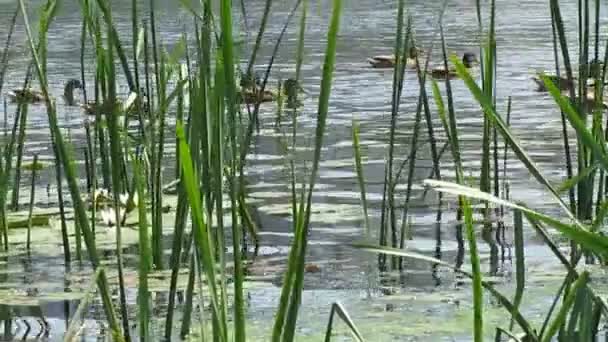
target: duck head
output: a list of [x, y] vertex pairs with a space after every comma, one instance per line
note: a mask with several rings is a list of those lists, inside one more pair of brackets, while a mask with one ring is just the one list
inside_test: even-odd
[[476, 55], [474, 53], [470, 52], [466, 52], [463, 56], [462, 61], [465, 67], [470, 68], [475, 65], [479, 63], [479, 62]]
[[589, 62], [587, 66], [588, 68], [588, 77], [591, 78], [601, 78], [603, 69], [603, 62], [598, 59], [594, 59]]
[[289, 78], [282, 82], [282, 83], [285, 94], [289, 95], [291, 94], [295, 95], [298, 92], [303, 91], [303, 89], [299, 81], [293, 78]]
[[241, 74], [240, 86], [244, 88], [252, 88], [254, 85], [259, 88], [262, 86], [262, 78], [260, 73], [256, 71], [252, 74], [242, 73]]
[[408, 58], [412, 58], [412, 59], [417, 57], [418, 56], [420, 51], [416, 46], [412, 45], [413, 46], [410, 46], [408, 54]]
[[75, 105], [74, 94], [74, 90], [77, 89], [83, 89], [83, 86], [80, 80], [76, 79], [69, 79], [66, 83], [64, 89], [64, 97], [66, 101], [67, 105], [71, 106]]

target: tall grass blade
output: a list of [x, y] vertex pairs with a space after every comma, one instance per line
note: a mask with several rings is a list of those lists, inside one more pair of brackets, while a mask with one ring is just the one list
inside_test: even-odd
[[4, 80], [6, 72], [8, 66], [9, 48], [11, 45], [12, 38], [16, 24], [16, 22], [19, 12], [19, 6], [16, 6], [15, 11], [10, 21], [8, 35], [7, 33], [7, 38], [2, 54], [0, 65], [3, 65], [0, 69], [0, 94], [2, 93], [2, 89], [4, 84]]
[[[55, 107], [49, 96], [46, 75], [42, 66], [47, 60], [40, 60], [32, 37], [26, 8], [23, 0], [19, 0], [20, 9], [23, 17], [30, 50], [33, 56], [40, 86], [44, 95], [50, 127], [55, 137], [55, 143], [57, 146], [57, 153], [56, 158], [62, 163], [72, 198], [75, 214], [79, 227], [83, 230], [90, 260], [96, 270], [100, 264], [100, 259], [96, 251], [93, 234], [90, 229], [84, 206], [80, 197], [80, 193], [76, 179], [74, 167], [71, 161], [61, 133], [58, 128]], [[101, 294], [103, 305], [110, 327], [113, 337], [118, 340], [123, 340], [117, 318], [113, 308], [107, 280], [103, 271], [98, 279], [98, 286]], [[48, 24], [54, 15], [55, 1], [49, 0], [47, 4], [48, 11], [44, 12]], [[38, 42], [42, 46], [46, 46], [45, 31], [48, 27], [41, 26], [41, 32], [42, 40]]]
[[[463, 270], [460, 268], [438, 259], [426, 255], [388, 247], [358, 243], [351, 245], [355, 248], [374, 253], [384, 253], [415, 260], [422, 261], [448, 268], [459, 274], [463, 275], [470, 279], [473, 279], [473, 274]], [[522, 315], [516, 307], [489, 282], [485, 281], [481, 281], [481, 286], [493, 296], [514, 318], [520, 327], [533, 341], [536, 340], [536, 335], [529, 323]]]
[[325, 342], [331, 342], [331, 334], [333, 327], [333, 320], [335, 315], [338, 315], [348, 327], [351, 333], [356, 341], [363, 342], [364, 340], [361, 334], [356, 326], [350, 317], [345, 309], [340, 302], [336, 302], [332, 304], [331, 309], [325, 336]]
[[31, 231], [33, 215], [35, 196], [36, 181], [37, 177], [38, 154], [34, 155], [33, 163], [31, 179], [30, 202], [29, 200], [28, 224], [27, 229], [26, 248], [29, 253], [31, 245]]
[[[525, 288], [525, 252], [524, 245], [523, 224], [522, 213], [519, 211], [514, 211], [514, 240], [516, 264], [516, 287], [513, 304], [517, 309], [519, 309], [523, 296]], [[514, 321], [512, 317], [509, 330], [513, 329]]]
[[490, 194], [478, 191], [472, 188], [459, 185], [453, 183], [430, 180], [426, 180], [425, 183], [435, 188], [435, 190], [485, 201], [522, 211], [522, 213], [527, 214], [531, 217], [553, 227], [568, 238], [573, 240], [601, 256], [607, 255], [608, 247], [608, 238], [595, 233], [590, 232], [587, 228], [579, 222], [575, 221], [571, 224], [562, 223], [558, 220], [525, 207], [496, 197]]
[[134, 169], [135, 191], [137, 195], [138, 221], [139, 245], [140, 258], [139, 263], [139, 274], [137, 299], [138, 305], [139, 337], [142, 342], [150, 340], [150, 328], [149, 328], [151, 316], [150, 303], [150, 295], [148, 285], [148, 275], [152, 267], [152, 256], [148, 230], [148, 221], [146, 207], [144, 184], [142, 179], [143, 169], [140, 161], [136, 159], [134, 162]]
[[363, 210], [364, 221], [365, 229], [365, 236], [368, 241], [371, 237], [370, 225], [369, 221], [368, 208], [366, 196], [365, 181], [361, 156], [359, 133], [359, 124], [355, 121], [353, 121], [352, 128], [352, 134], [354, 155], [357, 177], [359, 185], [361, 197], [361, 203]]
[[586, 286], [589, 279], [589, 273], [585, 270], [573, 284], [569, 294], [566, 296], [564, 301], [554, 320], [549, 326], [544, 335], [540, 336], [540, 342], [550, 342], [561, 326], [565, 321], [570, 309], [574, 303], [575, 300], [578, 293], [578, 289], [582, 288]]
[[225, 93], [226, 105], [228, 117], [229, 137], [231, 156], [229, 180], [230, 190], [232, 237], [234, 269], [234, 317], [235, 341], [246, 341], [243, 287], [244, 276], [243, 272], [241, 252], [242, 228], [238, 219], [238, 194], [236, 174], [238, 167], [239, 157], [237, 128], [236, 87], [234, 71], [234, 43], [232, 33], [232, 9], [230, 0], [221, 0], [220, 9], [222, 40], [222, 44], [221, 48], [223, 56], [224, 68], [224, 75], [226, 84]]
[[287, 308], [282, 307], [286, 303], [280, 303], [279, 313], [286, 312], [286, 317], [277, 316], [273, 333], [273, 342], [275, 336], [282, 336], [282, 341], [293, 341], [295, 332], [296, 321], [301, 299], [301, 293], [303, 288], [304, 266], [306, 255], [313, 192], [315, 187], [328, 112], [335, 61], [336, 49], [342, 6], [342, 0], [334, 0], [328, 33], [327, 45], [323, 69], [320, 93], [318, 102], [317, 121], [313, 162], [308, 189], [305, 209], [299, 212], [299, 220], [296, 231], [296, 237], [291, 248], [297, 252], [289, 255], [289, 266], [287, 272], [293, 276], [293, 282], [285, 282], [282, 289], [282, 293], [287, 292], [290, 298]]
[[214, 256], [215, 254], [206, 219], [204, 218], [205, 211], [203, 206], [198, 177], [194, 170], [190, 153], [190, 149], [185, 139], [185, 133], [182, 123], [177, 123], [176, 132], [179, 140], [180, 148], [180, 158], [184, 181], [184, 185], [187, 192], [188, 198], [190, 204], [193, 221], [194, 238], [201, 257], [202, 267], [205, 274], [210, 295], [211, 308], [215, 322], [213, 326], [219, 330], [213, 332], [220, 341], [227, 341], [227, 333], [225, 325], [226, 320], [220, 312], [219, 299], [220, 294], [217, 288]]
[[549, 190], [556, 201], [570, 218], [576, 220], [574, 214], [570, 212], [569, 208], [563, 201], [560, 195], [550, 183], [540, 172], [536, 165], [514, 136], [511, 133], [505, 122], [496, 112], [493, 105], [492, 99], [487, 97], [481, 90], [475, 82], [463, 64], [455, 56], [451, 56], [451, 61], [456, 67], [457, 72], [464, 81], [468, 88], [482, 108], [485, 116], [488, 116], [510, 146], [516, 155], [524, 164], [530, 173], [535, 177], [538, 182]]

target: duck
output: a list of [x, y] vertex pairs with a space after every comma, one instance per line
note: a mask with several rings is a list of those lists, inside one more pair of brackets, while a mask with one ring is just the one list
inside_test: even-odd
[[239, 84], [241, 88], [251, 88], [256, 87], [261, 88], [262, 86], [262, 78], [260, 72], [258, 71], [253, 72], [253, 74], [249, 73], [249, 75], [242, 71], [239, 71], [240, 80]]
[[[119, 112], [129, 114], [127, 115], [132, 115], [136, 114], [136, 101], [139, 94], [132, 92], [124, 103], [120, 100], [116, 100], [116, 104]], [[103, 103], [99, 103], [95, 101], [89, 101], [86, 103], [80, 104], [80, 106], [84, 111], [88, 115], [96, 115], [97, 112], [101, 113], [105, 113], [111, 110], [109, 103], [105, 102]], [[142, 110], [147, 113], [149, 111], [146, 99], [145, 91], [141, 90], [140, 92], [142, 99], [141, 101], [143, 109]]]
[[262, 93], [260, 90], [248, 88], [249, 89], [242, 89], [238, 94], [238, 99], [239, 103], [248, 104], [255, 104], [258, 102], [262, 103], [267, 102], [271, 102], [276, 100], [276, 94], [269, 90], [264, 90]]
[[[7, 95], [11, 102], [27, 103], [31, 104], [40, 103], [45, 101], [45, 97], [43, 92], [27, 87], [29, 88], [12, 89], [14, 90], [9, 91]], [[71, 106], [75, 106], [74, 95], [74, 90], [83, 88], [82, 83], [77, 79], [69, 79], [66, 83], [64, 87], [64, 98], [66, 105]]]
[[[567, 77], [554, 75], [544, 75], [551, 81], [558, 86], [561, 91], [567, 91], [574, 87], [574, 81], [570, 81]], [[547, 92], [548, 90], [545, 85], [542, 79], [538, 76], [533, 76], [532, 79], [537, 85], [537, 91], [542, 92]]]
[[286, 96], [286, 104], [287, 108], [292, 109], [302, 106], [302, 101], [298, 97], [299, 93], [306, 93], [300, 84], [300, 83], [297, 79], [289, 78], [281, 83], [282, 87], [281, 93]]
[[71, 106], [75, 106], [76, 104], [74, 93], [75, 90], [78, 89], [82, 90], [84, 87], [80, 80], [76, 79], [71, 79], [66, 82], [66, 83], [64, 87], [64, 93], [63, 95], [66, 105]]
[[[393, 68], [396, 63], [396, 59], [395, 55], [377, 55], [366, 59], [371, 66], [375, 68]], [[416, 58], [418, 56], [422, 53], [420, 50], [413, 45], [409, 50], [408, 56], [405, 59], [406, 63], [406, 67], [415, 67], [417, 63]]]
[[[447, 69], [443, 66], [434, 68], [428, 72], [433, 78], [444, 79], [448, 78], [450, 79], [458, 77], [458, 73], [454, 67], [448, 67]], [[474, 53], [470, 52], [463, 53], [462, 62], [467, 69], [471, 69], [471, 68], [479, 63], [477, 57]]]
[[9, 91], [7, 95], [12, 103], [16, 102], [21, 103], [31, 103], [29, 104], [43, 102], [45, 99], [43, 93], [39, 91], [35, 90], [31, 88], [24, 88], [20, 89], [16, 89]]
[[[592, 113], [596, 108], [596, 98], [594, 93], [592, 92], [587, 92], [586, 98], [582, 101], [581, 105], [584, 106], [585, 112], [590, 113]], [[599, 108], [603, 111], [607, 110], [608, 108], [608, 103], [602, 99], [602, 100], [599, 104]], [[570, 101], [572, 105], [576, 107], [576, 103], [577, 103], [580, 97], [576, 97], [575, 99]]]
[[598, 79], [602, 77], [603, 67], [603, 62], [598, 59], [594, 58], [590, 62], [586, 64], [582, 64], [581, 67], [586, 68], [588, 68], [587, 73], [589, 79], [594, 79], [598, 78]]
[[241, 72], [240, 79], [240, 83], [241, 90], [238, 92], [237, 97], [238, 102], [242, 104], [255, 104], [258, 102], [262, 103], [267, 102], [271, 102], [276, 100], [277, 96], [274, 91], [264, 89], [263, 93], [261, 90], [263, 85], [262, 79], [259, 72], [255, 72], [255, 73], [251, 75], [247, 75]]

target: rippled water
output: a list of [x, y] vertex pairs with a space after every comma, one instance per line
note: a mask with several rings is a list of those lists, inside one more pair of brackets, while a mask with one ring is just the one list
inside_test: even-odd
[[[378, 226], [390, 119], [391, 70], [378, 70], [367, 67], [366, 58], [373, 55], [392, 53], [394, 37], [396, 6], [395, 1], [377, 0], [345, 0], [325, 145], [313, 210], [310, 261], [320, 265], [321, 273], [307, 276], [300, 331], [301, 335], [315, 337], [324, 324], [331, 302], [340, 300], [352, 306], [353, 317], [367, 327], [381, 321], [391, 328], [400, 318], [393, 313], [416, 315], [421, 311], [436, 310], [446, 317], [468, 316], [470, 305], [445, 307], [444, 297], [466, 301], [469, 293], [466, 287], [454, 291], [453, 276], [446, 272], [435, 275], [428, 265], [414, 263], [401, 280], [403, 294], [414, 293], [425, 304], [425, 298], [435, 304], [421, 305], [410, 297], [395, 300], [395, 312], [386, 312], [382, 297], [365, 300], [365, 277], [362, 266], [367, 257], [345, 245], [363, 236], [358, 188], [354, 172], [351, 133], [352, 120], [356, 119], [360, 124], [366, 179], [374, 226]], [[515, 134], [546, 176], [553, 182], [558, 182], [565, 176], [560, 117], [555, 105], [547, 95], [537, 93], [530, 77], [535, 71], [553, 69], [553, 59], [548, 2], [529, 0], [498, 0], [497, 4], [498, 92], [498, 112], [505, 115], [507, 97], [513, 97], [511, 124]], [[262, 257], [252, 267], [253, 279], [266, 281], [251, 288], [250, 314], [253, 335], [267, 333], [279, 290], [280, 277], [290, 237], [288, 174], [281, 149], [282, 135], [273, 129], [275, 108], [266, 104], [262, 114], [262, 128], [257, 136], [247, 172], [256, 216], [261, 225]], [[58, 232], [43, 232], [40, 243], [49, 249], [37, 249], [29, 255], [19, 252], [9, 253], [0, 262], [0, 304], [14, 304], [11, 298], [23, 299], [26, 303], [15, 307], [41, 308], [50, 325], [50, 340], [59, 339], [91, 274], [87, 267], [64, 268]], [[328, 1], [314, 2], [306, 35], [306, 55], [303, 68], [303, 84], [309, 94], [298, 123], [299, 163], [309, 158], [314, 140], [316, 99], [319, 89], [329, 10]], [[64, 80], [79, 77], [80, 13], [76, 3], [65, 2], [49, 34], [49, 79], [53, 94], [60, 98]], [[423, 200], [420, 182], [430, 174], [432, 164], [428, 147], [419, 151], [416, 174], [415, 205], [411, 211], [414, 235], [413, 247], [433, 254], [436, 248], [435, 196], [432, 192]], [[467, 175], [477, 176], [480, 168], [482, 115], [462, 83], [455, 80], [453, 88]], [[477, 24], [474, 0], [449, 1], [444, 20], [448, 49], [459, 54], [478, 49]], [[519, 161], [509, 155], [508, 176], [512, 197], [548, 211], [556, 208]], [[408, 70], [398, 122], [396, 159], [398, 163], [407, 157], [418, 96], [416, 75]], [[435, 41], [435, 25], [441, 1], [410, 0], [408, 4], [417, 41], [426, 49]], [[25, 157], [30, 158], [37, 152], [43, 160], [52, 160], [46, 114], [42, 106], [30, 106]], [[159, 3], [160, 39], [171, 47], [185, 29], [191, 31], [192, 19], [186, 12], [168, 3]], [[20, 22], [10, 52], [8, 72], [3, 92], [21, 86], [27, 65], [27, 51], [23, 26]], [[257, 68], [263, 69], [293, 2], [275, 2]], [[294, 70], [297, 25], [291, 25], [273, 68], [272, 79], [292, 77]], [[415, 336], [420, 340], [436, 340], [440, 335], [467, 339], [469, 330], [427, 332], [422, 322], [418, 331], [397, 331], [383, 335], [386, 340]], [[442, 258], [453, 263], [456, 257], [454, 214], [449, 211], [442, 221]], [[69, 129], [77, 147], [83, 138], [82, 116], [79, 110], [59, 105], [61, 125]], [[129, 1], [114, 1], [113, 10], [121, 37], [128, 42], [131, 29]], [[542, 273], [553, 262], [547, 250], [529, 242], [528, 263]], [[576, 3], [563, 1], [562, 6], [570, 43], [576, 43]], [[4, 42], [14, 6], [11, 1], [0, 0], [0, 36]], [[263, 9], [264, 0], [247, 1], [249, 26], [257, 25]], [[94, 318], [104, 316], [95, 306], [89, 313], [90, 339], [100, 327]], [[18, 319], [10, 327], [4, 322], [5, 330], [17, 335], [27, 329]], [[134, 246], [127, 254], [127, 274], [135, 275]], [[454, 178], [450, 158], [443, 158], [442, 177]], [[57, 201], [40, 190], [37, 204], [42, 207]], [[51, 195], [55, 187], [50, 171], [45, 171], [41, 181], [45, 187], [51, 182]], [[434, 126], [442, 146], [445, 140], [438, 117], [434, 116]], [[1, 318], [39, 315], [23, 310]], [[24, 250], [17, 234], [11, 234], [17, 251]], [[160, 281], [156, 298], [161, 303], [165, 289]], [[22, 196], [25, 203], [28, 193], [24, 179]], [[8, 105], [9, 125], [15, 108]], [[129, 293], [129, 301], [135, 303], [135, 289]], [[398, 186], [401, 201], [406, 188]], [[507, 275], [511, 267], [508, 262], [503, 266]], [[175, 146], [168, 141], [169, 156]], [[170, 174], [174, 168], [168, 166], [164, 174]], [[39, 328], [29, 320], [33, 332]], [[112, 249], [108, 231], [108, 251]], [[487, 257], [489, 246], [482, 250]]]

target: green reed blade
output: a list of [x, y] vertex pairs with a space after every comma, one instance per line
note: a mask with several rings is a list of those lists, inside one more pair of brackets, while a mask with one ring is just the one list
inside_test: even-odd
[[17, 139], [16, 156], [17, 160], [16, 161], [14, 178], [13, 183], [13, 188], [11, 202], [11, 207], [14, 211], [18, 211], [19, 207], [18, 203], [19, 199], [21, 176], [21, 166], [23, 157], [23, 153], [26, 136], [27, 121], [29, 105], [25, 102], [19, 104], [18, 109], [20, 112], [19, 119], [19, 130]]
[[117, 120], [119, 115], [118, 110], [115, 67], [114, 66], [114, 50], [113, 35], [108, 31], [107, 36], [109, 40], [106, 58], [106, 67], [105, 65], [108, 89], [108, 97], [107, 102], [111, 108], [106, 113], [105, 119], [108, 126], [110, 145], [111, 161], [111, 173], [113, 200], [113, 206], [115, 218], [116, 256], [119, 286], [120, 307], [124, 336], [127, 342], [130, 341], [130, 329], [126, 298], [126, 292], [124, 280], [122, 237], [122, 223], [123, 219], [120, 210], [119, 198], [123, 193], [126, 188], [123, 182], [122, 173], [121, 174], [124, 161], [123, 149]]
[[[259, 110], [260, 112], [261, 101], [256, 101], [254, 105], [254, 111], [249, 115], [250, 121], [248, 124], [245, 136], [241, 145], [239, 165], [239, 175], [241, 180], [244, 179], [243, 174], [247, 159], [246, 157], [249, 152], [253, 133], [254, 125], [259, 123], [258, 118]], [[276, 57], [278, 54], [281, 43], [289, 25], [298, 8], [302, 2], [302, 0], [298, 0], [294, 5], [292, 9], [289, 13], [285, 22], [277, 38], [265, 72], [260, 89], [255, 89], [263, 94], [266, 88], [269, 76]], [[247, 105], [247, 109], [249, 110], [249, 105]], [[277, 95], [281, 97], [281, 94]]]
[[246, 76], [252, 75], [253, 67], [255, 63], [258, 51], [261, 46], [262, 41], [264, 33], [266, 28], [269, 15], [273, 0], [266, 0], [259, 28], [253, 48], [247, 65]]
[[495, 341], [498, 342], [503, 341], [502, 334], [507, 335], [509, 338], [509, 342], [522, 342], [522, 340], [512, 332], [499, 327], [497, 327], [496, 330], [497, 332], [495, 336]]
[[608, 201], [604, 200], [603, 202], [598, 205], [598, 210], [590, 228], [590, 231], [595, 232], [597, 232], [604, 224], [604, 218], [605, 220], [607, 213], [608, 215]]
[[237, 198], [238, 194], [236, 174], [238, 166], [237, 131], [237, 126], [236, 115], [237, 111], [236, 104], [236, 95], [234, 69], [234, 53], [233, 48], [231, 0], [223, 0], [220, 5], [220, 9], [222, 40], [222, 44], [221, 48], [223, 57], [225, 78], [226, 83], [225, 94], [228, 118], [230, 150], [231, 154], [229, 181], [230, 189], [230, 196], [232, 220], [232, 236], [234, 267], [234, 311], [235, 341], [246, 341], [245, 328], [245, 317], [244, 308], [243, 285], [244, 278], [242, 265], [241, 250], [242, 228], [239, 223], [238, 216]]
[[137, 195], [138, 221], [139, 249], [140, 258], [138, 272], [138, 291], [137, 295], [139, 328], [139, 337], [142, 342], [150, 340], [150, 321], [151, 317], [150, 298], [150, 293], [148, 287], [148, 275], [152, 268], [152, 255], [149, 236], [146, 203], [146, 196], [144, 188], [144, 183], [142, 179], [143, 171], [143, 167], [140, 160], [135, 159], [133, 163], [134, 167], [134, 171], [135, 191]]
[[27, 233], [26, 244], [26, 248], [29, 252], [31, 244], [31, 232], [33, 212], [35, 197], [35, 189], [37, 174], [37, 169], [35, 166], [38, 162], [38, 154], [34, 154], [33, 164], [34, 166], [32, 170], [31, 181], [30, 199], [29, 203], [28, 220]]
[[498, 129], [504, 138], [509, 144], [516, 155], [524, 164], [530, 173], [535, 177], [538, 182], [549, 190], [556, 201], [567, 215], [579, 224], [574, 215], [569, 208], [564, 202], [559, 194], [545, 177], [541, 173], [536, 165], [515, 137], [511, 133], [509, 129], [500, 116], [496, 113], [491, 99], [484, 95], [481, 90], [472, 78], [462, 63], [455, 56], [451, 56], [451, 60], [456, 67], [458, 74], [462, 78], [472, 94], [483, 109], [484, 116], [487, 116], [492, 119], [493, 123]]
[[363, 167], [361, 157], [359, 133], [359, 126], [357, 122], [353, 120], [352, 127], [352, 133], [354, 156], [357, 175], [357, 178], [359, 185], [361, 197], [361, 203], [363, 210], [364, 221], [365, 227], [365, 236], [367, 240], [371, 239], [371, 235], [366, 195], [365, 184], [365, 179], [363, 171]]
[[331, 308], [327, 327], [325, 335], [325, 342], [331, 342], [331, 334], [333, 326], [333, 318], [337, 314], [348, 327], [351, 333], [356, 341], [363, 342], [364, 339], [353, 321], [348, 314], [346, 310], [340, 302], [336, 302], [332, 304]]
[[528, 215], [551, 226], [567, 237], [588, 248], [599, 255], [605, 255], [608, 248], [608, 238], [589, 231], [586, 226], [582, 225], [579, 221], [575, 221], [571, 224], [564, 223], [559, 220], [506, 200], [501, 199], [494, 196], [469, 187], [459, 185], [454, 183], [431, 180], [426, 180], [425, 184], [433, 187], [436, 191], [440, 191], [456, 195], [460, 195], [485, 201], [522, 211], [523, 213]]
[[[196, 268], [194, 260], [194, 254], [191, 254], [190, 258], [188, 279], [186, 291], [184, 308], [183, 313], [180, 331], [180, 337], [184, 338], [188, 335], [190, 331], [191, 315], [193, 307], [194, 287]], [[204, 337], [205, 335], [203, 331], [204, 324], [203, 317], [201, 317], [201, 340], [204, 341]]]
[[0, 69], [0, 93], [2, 93], [2, 89], [4, 84], [4, 78], [8, 67], [9, 47], [10, 47], [14, 31], [16, 25], [16, 21], [19, 13], [19, 6], [16, 6], [15, 11], [10, 21], [8, 34], [2, 54], [0, 65], [3, 65]]
[[97, 4], [99, 8], [103, 14], [103, 18], [107, 27], [108, 27], [110, 41], [114, 46], [118, 55], [121, 66], [130, 90], [132, 91], [136, 91], [135, 83], [132, 75], [130, 71], [127, 58], [121, 43], [116, 29], [113, 23], [113, 19], [109, 3], [105, 0], [96, 0]]
[[94, 296], [95, 292], [96, 285], [98, 281], [102, 275], [104, 269], [102, 267], [98, 267], [94, 273], [89, 285], [84, 292], [81, 298], [76, 310], [71, 317], [64, 336], [64, 341], [69, 342], [73, 342], [77, 341], [78, 336], [82, 327], [79, 323], [79, 320], [83, 318], [90, 303]]
[[[80, 226], [84, 233], [90, 260], [95, 268], [99, 266], [100, 260], [95, 247], [93, 235], [89, 227], [84, 206], [81, 199], [79, 190], [75, 175], [74, 165], [71, 160], [57, 124], [55, 105], [50, 99], [48, 91], [46, 76], [43, 72], [42, 64], [46, 64], [46, 60], [39, 60], [38, 53], [33, 41], [26, 9], [23, 0], [19, 0], [21, 11], [23, 17], [30, 50], [34, 60], [39, 82], [46, 101], [47, 113], [49, 120], [49, 125], [55, 137], [55, 143], [57, 146], [57, 152], [56, 159], [62, 163], [65, 172], [73, 203], [75, 214]], [[112, 334], [115, 339], [122, 340], [121, 333], [109, 292], [108, 283], [103, 271], [101, 275], [98, 279], [98, 285], [101, 295], [104, 309], [106, 313]], [[47, 24], [52, 19], [54, 12], [47, 12]], [[40, 46], [46, 45], [46, 36], [41, 34], [43, 40], [39, 41]], [[51, 6], [54, 2], [50, 0]]]
[[[290, 250], [288, 258], [288, 267], [283, 279], [283, 284], [278, 307], [272, 332], [272, 341], [277, 342], [280, 340], [284, 325], [286, 311], [288, 306], [288, 302], [291, 294], [291, 290], [286, 290], [287, 286], [293, 282], [294, 270], [296, 266], [296, 255], [298, 255], [298, 241], [294, 241]], [[289, 159], [291, 199], [293, 230], [295, 236], [299, 236], [298, 230], [299, 228], [298, 219], [302, 211], [298, 206], [298, 202], [296, 184], [297, 183], [294, 157]], [[298, 46], [296, 54], [296, 82], [300, 81], [301, 66], [303, 59], [307, 12], [308, 10], [308, 0], [303, 1], [298, 40]], [[297, 114], [295, 107], [292, 114], [292, 130], [291, 149], [295, 154], [296, 144]], [[300, 207], [304, 202], [300, 201]], [[305, 189], [302, 189], [302, 195]]]
[[545, 76], [541, 76], [545, 85], [556, 102], [566, 115], [571, 125], [576, 131], [582, 143], [593, 152], [593, 154], [604, 170], [608, 170], [608, 156], [606, 151], [604, 139], [601, 135], [596, 138], [590, 131], [583, 120], [581, 120], [580, 115], [572, 106], [568, 98], [562, 95], [558, 89], [550, 79]]
[[540, 342], [550, 342], [559, 329], [560, 326], [564, 323], [569, 312], [572, 306], [580, 288], [586, 287], [587, 283], [589, 280], [589, 273], [586, 271], [584, 271], [573, 284], [569, 294], [565, 298], [563, 303], [555, 318], [549, 326], [546, 331], [544, 335], [540, 336]]
[[218, 322], [221, 318], [219, 303], [219, 292], [217, 288], [214, 257], [214, 248], [208, 232], [208, 227], [204, 216], [205, 212], [201, 198], [198, 177], [194, 170], [190, 153], [190, 149], [185, 139], [184, 129], [182, 123], [177, 123], [176, 131], [180, 145], [180, 158], [184, 181], [184, 185], [187, 192], [189, 203], [190, 203], [193, 222], [194, 237], [200, 254], [203, 270], [207, 279], [207, 286], [209, 287], [211, 306], [215, 322], [214, 327], [219, 329], [213, 333], [218, 337], [220, 341], [227, 341], [227, 332], [225, 329], [225, 323]]
[[[522, 213], [519, 211], [514, 211], [514, 241], [516, 264], [516, 288], [513, 303], [515, 308], [519, 309], [523, 296], [525, 288], [525, 254], [524, 243], [523, 224]], [[509, 331], [513, 329], [514, 319], [512, 316], [509, 327]]]
[[542, 225], [539, 219], [533, 215], [523, 212], [529, 222], [536, 231], [537, 234], [541, 237], [543, 241], [567, 270], [574, 275], [578, 274], [575, 269], [574, 266], [568, 259], [561, 251], [558, 244], [552, 240], [550, 235]]
[[256, 251], [259, 247], [260, 239], [258, 232], [259, 230], [257, 225], [252, 217], [245, 199], [245, 195], [239, 195], [238, 198], [239, 213], [243, 224], [246, 228], [253, 241]]
[[[404, 37], [405, 4], [405, 0], [399, 0], [398, 5], [395, 44], [394, 48], [395, 62], [392, 81], [391, 104], [391, 116], [389, 132], [389, 143], [388, 158], [386, 166], [387, 179], [388, 185], [387, 184], [386, 200], [382, 203], [387, 205], [387, 209], [389, 219], [391, 242], [392, 247], [397, 247], [397, 227], [395, 205], [394, 185], [393, 169], [395, 145], [395, 134], [402, 90], [407, 59], [411, 39], [410, 34], [410, 22], [408, 17], [407, 28]], [[391, 258], [391, 267], [397, 268], [397, 258]], [[416, 160], [412, 158], [411, 164]], [[416, 138], [418, 133], [413, 133]], [[382, 211], [386, 210], [383, 206]]]
[[578, 185], [582, 181], [586, 179], [598, 169], [599, 164], [596, 163], [586, 168], [580, 172], [575, 176], [567, 179], [563, 182], [557, 187], [557, 192], [562, 193], [568, 191]]
[[483, 342], [483, 303], [482, 278], [480, 266], [480, 260], [477, 247], [475, 232], [473, 224], [472, 209], [470, 204], [467, 199], [462, 199], [462, 206], [464, 217], [465, 231], [469, 245], [470, 261], [472, 269], [473, 293], [474, 329], [474, 340], [477, 342]]
[[[316, 182], [327, 117], [329, 109], [329, 101], [335, 63], [336, 48], [342, 7], [342, 0], [334, 0], [328, 33], [327, 46], [326, 50], [321, 83], [321, 88], [318, 102], [317, 121], [315, 140], [315, 148], [306, 201], [305, 209], [299, 211], [299, 220], [296, 231], [296, 238], [294, 244], [297, 254], [290, 255], [289, 261], [294, 267], [289, 267], [287, 273], [294, 273], [293, 283], [289, 282], [284, 283], [282, 290], [282, 297], [286, 291], [290, 294], [290, 300], [286, 310], [280, 307], [279, 311], [284, 310], [287, 314], [284, 322], [276, 319], [274, 329], [280, 331], [283, 341], [290, 341], [294, 340], [296, 322], [303, 288], [304, 267], [308, 238], [312, 201], [312, 196]], [[300, 203], [304, 206], [304, 200]]]
[[[378, 253], [391, 254], [400, 257], [408, 258], [414, 260], [422, 261], [448, 268], [457, 273], [465, 276], [470, 279], [473, 279], [474, 275], [460, 268], [441, 260], [422, 254], [383, 246], [379, 246], [360, 243], [356, 243], [351, 245], [355, 248], [374, 253]], [[503, 295], [496, 289], [492, 283], [485, 281], [481, 281], [481, 286], [487, 291], [513, 316], [520, 327], [533, 341], [537, 340], [535, 332], [528, 322], [514, 305]]]

